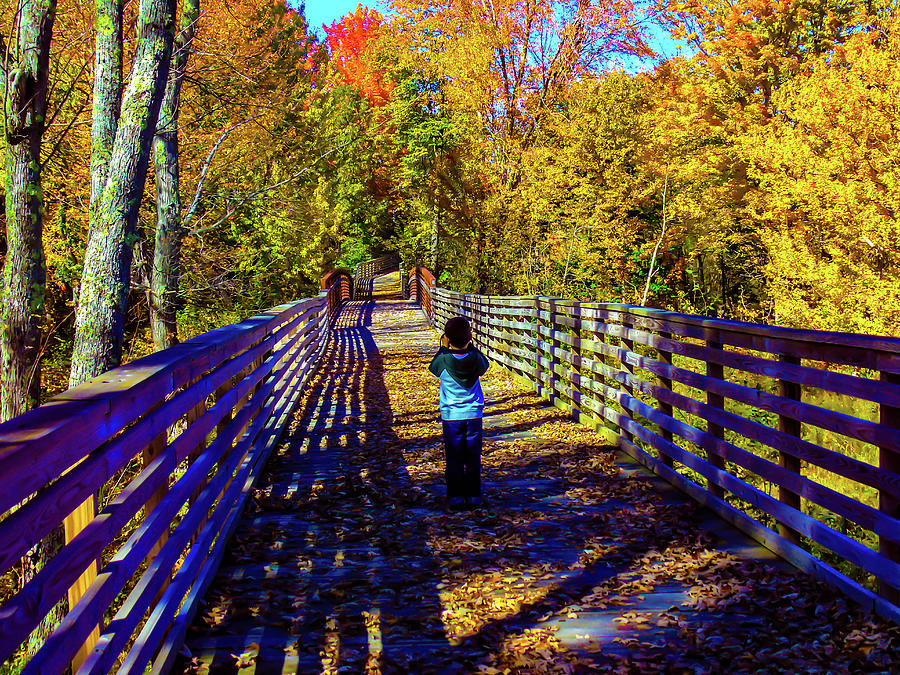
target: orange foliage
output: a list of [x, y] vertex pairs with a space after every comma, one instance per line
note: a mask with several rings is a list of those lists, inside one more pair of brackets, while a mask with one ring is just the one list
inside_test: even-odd
[[343, 83], [355, 87], [372, 106], [381, 106], [386, 105], [394, 84], [387, 78], [386, 70], [375, 61], [373, 48], [382, 30], [382, 16], [378, 11], [359, 4], [355, 11], [345, 16], [339, 21], [324, 27], [332, 60]]

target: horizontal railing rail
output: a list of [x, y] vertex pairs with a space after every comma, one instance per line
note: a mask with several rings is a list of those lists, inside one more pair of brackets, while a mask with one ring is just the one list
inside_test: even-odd
[[[61, 673], [71, 664], [76, 673], [123, 673], [164, 672], [170, 668], [198, 603], [217, 568], [227, 540], [261, 468], [276, 441], [305, 383], [316, 369], [329, 331], [329, 317], [343, 300], [349, 299], [350, 277], [346, 270], [330, 275], [320, 296], [282, 305], [234, 325], [225, 326], [116, 369], [56, 397], [43, 406], [0, 425], [0, 575], [8, 571], [40, 541], [62, 526], [65, 531], [63, 547], [16, 593], [0, 607], [0, 661], [10, 658], [60, 600], [67, 599], [69, 611], [25, 666], [23, 673]], [[111, 621], [103, 622], [104, 614], [114, 611]]]
[[[477, 344], [493, 359], [551, 401], [607, 434], [613, 443], [795, 565], [835, 585], [868, 608], [897, 621], [900, 615], [900, 339], [797, 329], [738, 322], [612, 303], [590, 303], [547, 297], [504, 297], [463, 294], [437, 288], [428, 270], [412, 270], [409, 286], [436, 328], [453, 315], [464, 315], [472, 322]], [[856, 580], [809, 553], [815, 549], [851, 564]], [[878, 594], [865, 587], [863, 575], [878, 581]]]

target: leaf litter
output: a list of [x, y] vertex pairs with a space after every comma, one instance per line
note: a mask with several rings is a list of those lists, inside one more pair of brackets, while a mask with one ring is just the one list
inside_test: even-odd
[[[662, 497], [646, 474], [622, 472], [616, 449], [543, 402], [495, 365], [483, 380], [487, 398], [482, 478], [487, 507], [463, 513], [448, 512], [443, 505], [443, 460], [436, 380], [425, 370], [437, 338], [407, 304], [378, 303], [371, 312], [345, 310], [325, 360], [333, 366], [318, 374], [296, 412], [289, 436], [271, 459], [220, 571], [202, 605], [187, 641], [195, 657], [184, 665], [185, 673], [270, 672], [273, 664], [292, 672], [343, 673], [529, 673], [900, 672], [900, 627], [869, 615], [832, 589], [774, 559], [741, 557], [720, 548], [716, 531], [697, 525], [707, 515], [692, 501]], [[212, 644], [239, 645], [239, 649], [208, 648]], [[389, 339], [398, 329], [405, 332], [401, 342]]]

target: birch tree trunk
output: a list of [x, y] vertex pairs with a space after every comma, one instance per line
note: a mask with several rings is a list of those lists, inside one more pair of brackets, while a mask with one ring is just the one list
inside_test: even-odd
[[5, 95], [4, 124], [6, 139], [6, 203], [7, 251], [3, 269], [3, 288], [0, 294], [0, 419], [5, 421], [37, 405], [39, 401], [41, 323], [44, 306], [46, 271], [42, 237], [43, 206], [40, 161], [41, 142], [46, 125], [50, 46], [56, 11], [56, 0], [21, 0], [13, 42], [8, 48], [0, 37], [0, 47], [9, 70], [5, 73], [0, 68], [0, 84]]
[[120, 364], [130, 282], [130, 269], [140, 204], [144, 191], [149, 154], [170, 67], [174, 37], [175, 0], [140, 0], [137, 47], [108, 165], [106, 178], [94, 204], [76, 315], [75, 341], [69, 385], [75, 386]]
[[183, 236], [181, 217], [182, 205], [179, 183], [179, 151], [178, 128], [181, 89], [189, 58], [199, 12], [199, 0], [185, 0], [182, 9], [181, 26], [175, 44], [170, 75], [166, 87], [153, 144], [153, 158], [155, 170], [157, 195], [157, 225], [150, 285], [150, 314], [151, 332], [156, 350], [161, 350], [178, 343], [176, 315], [180, 275], [180, 254]]

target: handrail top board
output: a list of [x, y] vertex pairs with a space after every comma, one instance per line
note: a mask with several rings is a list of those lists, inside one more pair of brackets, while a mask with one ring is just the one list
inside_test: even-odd
[[[821, 330], [802, 329], [680, 313], [660, 309], [614, 303], [585, 303], [576, 303], [575, 309], [593, 309], [610, 312], [618, 311], [629, 314], [673, 323], [705, 328], [713, 331], [744, 333], [787, 340], [870, 349], [900, 354], [900, 338]], [[710, 339], [714, 339], [716, 335], [710, 334]]]
[[[160, 400], [186, 384], [189, 380], [264, 338], [273, 324], [279, 324], [323, 303], [322, 296], [284, 304], [250, 317], [239, 323], [215, 329], [162, 351], [154, 353], [118, 367], [54, 397], [41, 406], [0, 424], [0, 467], [25, 452], [32, 461], [37, 461], [48, 452], [64, 452], [72, 464], [145, 413], [147, 400]], [[0, 514], [10, 506], [0, 497]]]
[[342, 267], [334, 269], [323, 277], [321, 281], [321, 289], [325, 291], [329, 289], [336, 278], [341, 276], [345, 276], [349, 278], [353, 277], [353, 271], [348, 268]]

